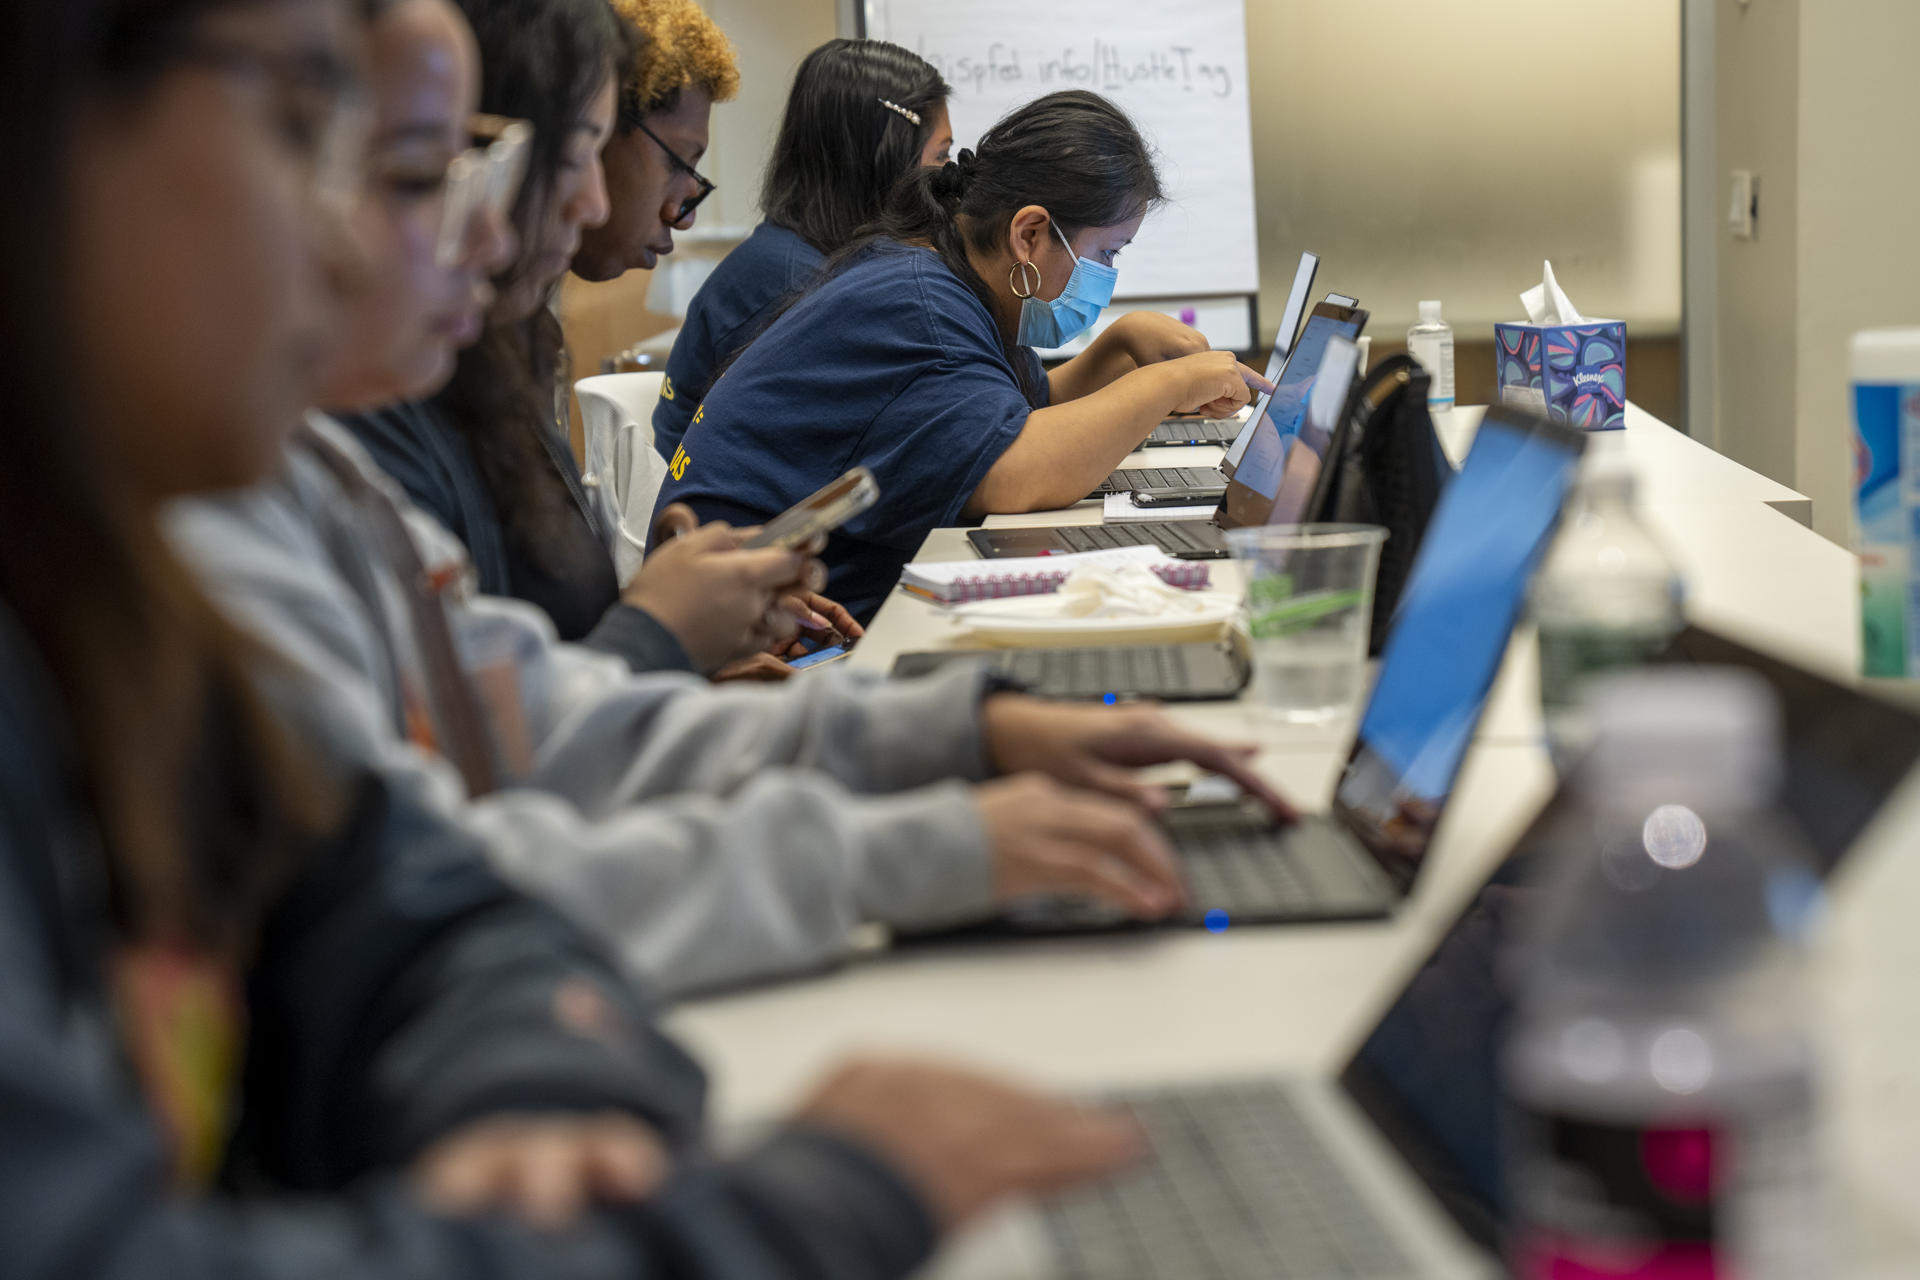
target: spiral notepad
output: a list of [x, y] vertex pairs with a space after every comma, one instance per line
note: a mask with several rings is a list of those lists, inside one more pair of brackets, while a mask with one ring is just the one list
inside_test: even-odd
[[1174, 560], [1155, 546], [1140, 546], [1039, 557], [912, 564], [904, 568], [900, 584], [910, 591], [946, 605], [1048, 593], [1058, 590], [1074, 569], [1084, 567], [1111, 568], [1138, 566], [1147, 568], [1171, 587], [1200, 591], [1211, 585], [1207, 564]]

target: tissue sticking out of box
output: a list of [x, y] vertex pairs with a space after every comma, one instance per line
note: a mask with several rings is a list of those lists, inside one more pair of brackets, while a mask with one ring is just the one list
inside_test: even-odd
[[1550, 262], [1546, 264], [1540, 284], [1520, 295], [1529, 320], [1495, 325], [1496, 380], [1500, 402], [1523, 407], [1588, 430], [1618, 429], [1625, 425], [1626, 395], [1626, 325], [1621, 321], [1585, 317], [1576, 309], [1556, 281]]
[[1523, 292], [1520, 297], [1530, 322], [1535, 325], [1577, 325], [1583, 323], [1582, 317], [1558, 283], [1550, 261], [1544, 261], [1541, 283]]

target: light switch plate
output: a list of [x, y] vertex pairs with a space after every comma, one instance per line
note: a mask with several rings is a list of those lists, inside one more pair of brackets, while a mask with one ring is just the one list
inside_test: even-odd
[[1758, 208], [1759, 178], [1749, 171], [1736, 170], [1731, 173], [1731, 187], [1728, 211], [1728, 229], [1735, 239], [1751, 241], [1755, 238]]

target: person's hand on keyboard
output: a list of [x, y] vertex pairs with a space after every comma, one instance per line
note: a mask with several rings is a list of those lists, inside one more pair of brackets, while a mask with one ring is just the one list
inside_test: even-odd
[[851, 1063], [831, 1075], [795, 1117], [800, 1125], [839, 1133], [871, 1148], [920, 1192], [943, 1231], [957, 1227], [1004, 1197], [1059, 1191], [1116, 1171], [1140, 1156], [1145, 1148], [1136, 1124], [1120, 1116], [1032, 1092], [997, 1079], [939, 1064], [868, 1058]]
[[1001, 772], [1039, 771], [1077, 787], [1113, 795], [1156, 813], [1167, 807], [1165, 788], [1140, 780], [1137, 769], [1184, 760], [1228, 778], [1286, 822], [1298, 818], [1294, 807], [1250, 768], [1258, 747], [1218, 742], [1183, 729], [1157, 707], [1141, 705], [1108, 708], [1065, 705], [1008, 693], [989, 697], [981, 717], [990, 762]]
[[1137, 918], [1160, 920], [1183, 905], [1186, 897], [1174, 856], [1162, 833], [1135, 807], [1096, 793], [1072, 788], [1038, 774], [1030, 773], [982, 784], [974, 794], [991, 853], [995, 902], [1003, 905], [1041, 895], [1074, 895], [1109, 904]]

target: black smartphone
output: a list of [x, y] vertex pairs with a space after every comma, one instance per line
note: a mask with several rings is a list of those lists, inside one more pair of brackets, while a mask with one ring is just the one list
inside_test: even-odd
[[1136, 490], [1131, 494], [1133, 505], [1144, 508], [1175, 507], [1218, 503], [1225, 490], [1219, 487]]

